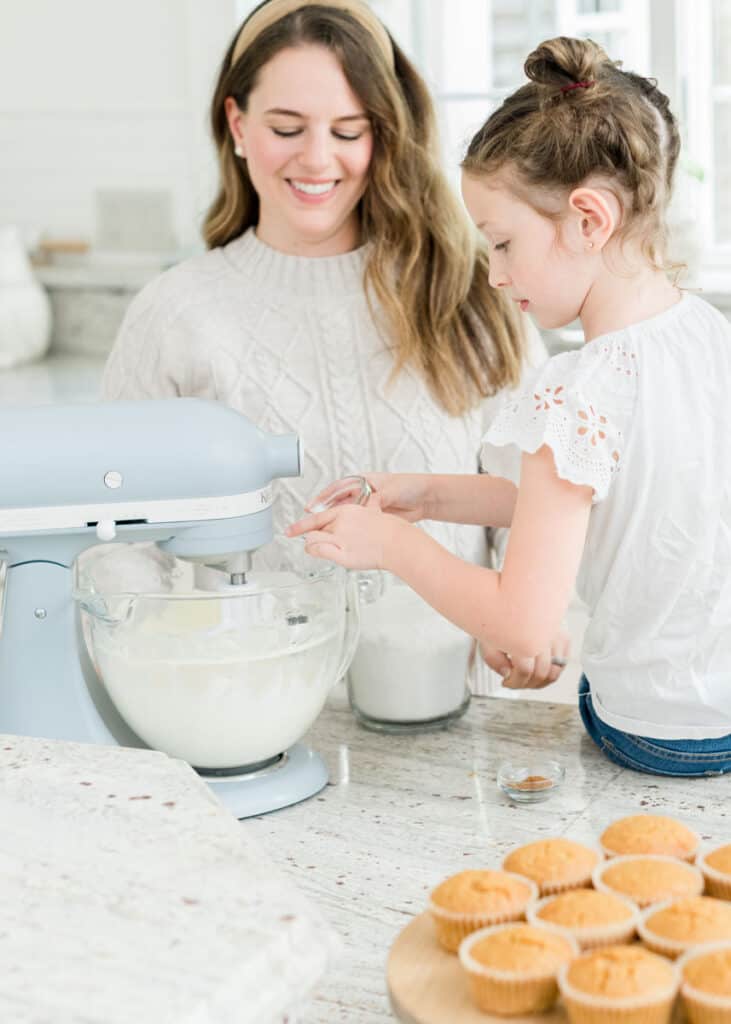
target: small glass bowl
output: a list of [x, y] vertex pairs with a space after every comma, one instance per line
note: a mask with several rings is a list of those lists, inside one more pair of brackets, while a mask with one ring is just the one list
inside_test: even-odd
[[500, 764], [497, 775], [497, 785], [513, 802], [524, 804], [541, 802], [546, 800], [560, 789], [565, 776], [565, 769], [559, 761], [547, 758], [538, 758], [524, 761], [505, 761]]

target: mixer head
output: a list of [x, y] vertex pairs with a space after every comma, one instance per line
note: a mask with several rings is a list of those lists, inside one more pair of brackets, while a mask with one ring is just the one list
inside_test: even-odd
[[296, 434], [275, 436], [258, 429], [243, 416], [222, 404], [196, 399], [170, 400], [13, 408], [0, 410], [0, 460], [3, 466], [3, 489], [0, 498], [0, 546], [9, 551], [8, 564], [37, 559], [69, 563], [85, 548], [102, 540], [157, 541], [161, 549], [173, 555], [215, 565], [226, 564], [234, 580], [244, 579], [249, 564], [244, 554], [272, 541], [272, 480], [300, 474], [304, 456]]

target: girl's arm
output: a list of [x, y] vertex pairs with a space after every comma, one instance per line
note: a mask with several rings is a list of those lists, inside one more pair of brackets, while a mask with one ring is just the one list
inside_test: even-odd
[[569, 602], [582, 553], [591, 508], [592, 488], [572, 484], [558, 477], [550, 448], [545, 446], [535, 453], [522, 456], [521, 479], [504, 566], [501, 573], [461, 561], [423, 532], [403, 520], [366, 508], [343, 506], [303, 520], [288, 531], [290, 536], [307, 534], [306, 550], [314, 556], [328, 558], [350, 568], [383, 568], [401, 577], [439, 612], [481, 642], [508, 652], [512, 658], [530, 658], [550, 647]]
[[[412, 523], [426, 519], [487, 526], [510, 526], [518, 490], [510, 481], [497, 476], [472, 474], [431, 474], [367, 473], [366, 477], [373, 491], [368, 505]], [[358, 489], [346, 478], [332, 483], [308, 503], [307, 510], [330, 502], [335, 495], [344, 495], [344, 503], [351, 501]]]
[[424, 518], [441, 521], [494, 527], [511, 526], [518, 490], [514, 484], [507, 479], [487, 474], [432, 475]]
[[512, 657], [531, 657], [550, 646], [569, 604], [584, 545], [591, 506], [592, 488], [569, 483], [557, 476], [551, 450], [545, 446], [536, 453], [522, 456], [521, 478], [504, 565], [500, 572], [465, 563], [444, 549], [421, 530], [412, 530], [408, 537], [397, 535], [396, 542], [388, 548], [388, 569], [400, 577], [446, 617], [476, 638], [510, 653]]

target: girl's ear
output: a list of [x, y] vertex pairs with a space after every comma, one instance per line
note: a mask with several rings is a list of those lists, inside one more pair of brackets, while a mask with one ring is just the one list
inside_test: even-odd
[[237, 156], [243, 159], [246, 155], [244, 140], [243, 123], [244, 117], [243, 113], [238, 106], [234, 98], [229, 96], [225, 98], [224, 105], [225, 112], [229, 128], [234, 145], [234, 150]]
[[580, 243], [584, 248], [600, 252], [612, 236], [621, 219], [621, 210], [619, 202], [610, 190], [606, 189], [581, 186], [572, 191], [568, 200], [570, 209], [574, 214]]

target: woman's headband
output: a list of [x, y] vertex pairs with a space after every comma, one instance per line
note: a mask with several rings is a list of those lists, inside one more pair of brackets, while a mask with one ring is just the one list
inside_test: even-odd
[[235, 44], [231, 61], [232, 67], [260, 34], [272, 25], [291, 13], [305, 7], [315, 5], [338, 9], [349, 14], [370, 32], [378, 44], [389, 67], [394, 68], [394, 55], [391, 40], [385, 28], [364, 0], [270, 0], [254, 12], [244, 23]]

